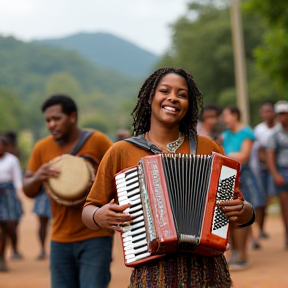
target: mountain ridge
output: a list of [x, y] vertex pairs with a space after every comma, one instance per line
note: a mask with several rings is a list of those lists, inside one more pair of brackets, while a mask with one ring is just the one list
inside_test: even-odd
[[101, 32], [90, 33], [86, 32], [78, 32], [80, 33], [73, 34], [59, 38], [53, 38], [37, 40], [32, 40], [31, 43], [34, 43], [61, 48], [67, 50], [72, 50], [78, 52], [83, 57], [87, 59], [97, 66], [105, 68], [123, 74], [123, 75], [138, 79], [143, 78], [149, 74], [158, 60], [159, 60], [159, 56], [123, 38], [109, 33]]

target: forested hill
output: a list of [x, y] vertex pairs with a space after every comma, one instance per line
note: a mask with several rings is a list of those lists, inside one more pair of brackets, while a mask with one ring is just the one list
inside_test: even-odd
[[0, 131], [7, 129], [18, 131], [25, 129], [32, 130], [35, 135], [45, 126], [40, 109], [41, 104], [47, 96], [57, 93], [63, 93], [72, 96], [79, 105], [81, 113], [80, 121], [83, 126], [98, 129], [104, 132], [114, 133], [117, 128], [126, 127], [132, 123], [130, 114], [135, 104], [140, 85], [143, 79], [136, 80], [107, 69], [96, 66], [76, 52], [53, 47], [20, 41], [12, 37], [0, 37], [0, 113], [5, 119], [0, 120]]
[[45, 85], [49, 78], [55, 73], [65, 73], [75, 78], [83, 91], [91, 91], [94, 87], [110, 96], [119, 95], [120, 91], [124, 94], [129, 95], [130, 88], [136, 84], [135, 80], [104, 68], [97, 67], [84, 58], [76, 52], [63, 50], [58, 48], [45, 46], [22, 42], [12, 37], [0, 37], [0, 86], [8, 87], [14, 91], [22, 98], [28, 98], [28, 96], [36, 92], [40, 94], [44, 93]]
[[103, 67], [133, 78], [142, 78], [148, 75], [159, 58], [158, 56], [139, 47], [132, 43], [113, 35], [105, 33], [81, 33], [58, 39], [47, 39], [35, 41], [33, 42], [57, 47], [79, 52], [78, 53], [99, 67]]

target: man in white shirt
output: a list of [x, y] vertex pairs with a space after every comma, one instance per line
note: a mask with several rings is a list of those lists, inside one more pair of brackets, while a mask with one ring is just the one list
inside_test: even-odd
[[[251, 169], [255, 176], [259, 185], [260, 191], [257, 191], [257, 193], [262, 193], [266, 199], [266, 205], [270, 198], [276, 195], [275, 185], [274, 184], [266, 163], [266, 149], [268, 140], [273, 133], [273, 131], [279, 127], [279, 124], [277, 124], [274, 110], [274, 106], [272, 102], [266, 101], [261, 104], [260, 109], [260, 116], [263, 122], [262, 122], [255, 126], [254, 131], [255, 140], [253, 146], [250, 158], [250, 165]], [[258, 225], [260, 230], [259, 233], [259, 238], [267, 238], [268, 236], [264, 231], [264, 225], [266, 209], [267, 205], [262, 207], [258, 207], [256, 213], [256, 221], [255, 221]], [[255, 241], [252, 245], [253, 248], [258, 248], [261, 246]]]

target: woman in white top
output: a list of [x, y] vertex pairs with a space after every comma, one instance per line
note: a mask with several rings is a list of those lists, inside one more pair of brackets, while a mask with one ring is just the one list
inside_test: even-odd
[[5, 259], [6, 239], [9, 234], [9, 229], [14, 229], [22, 214], [23, 213], [22, 208], [20, 201], [17, 196], [17, 192], [21, 191], [22, 187], [22, 175], [20, 163], [17, 157], [12, 154], [7, 152], [7, 145], [8, 143], [5, 137], [0, 135], [0, 228], [1, 232], [0, 237], [0, 272], [7, 271], [7, 267]]

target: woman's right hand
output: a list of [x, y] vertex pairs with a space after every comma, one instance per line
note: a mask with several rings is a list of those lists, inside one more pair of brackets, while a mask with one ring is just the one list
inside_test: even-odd
[[131, 215], [127, 213], [122, 213], [131, 205], [127, 204], [123, 205], [119, 205], [112, 199], [109, 203], [104, 205], [96, 211], [95, 216], [94, 214], [94, 219], [98, 225], [102, 228], [106, 229], [110, 229], [121, 232], [123, 231], [121, 225], [124, 225], [129, 223], [134, 219]]

